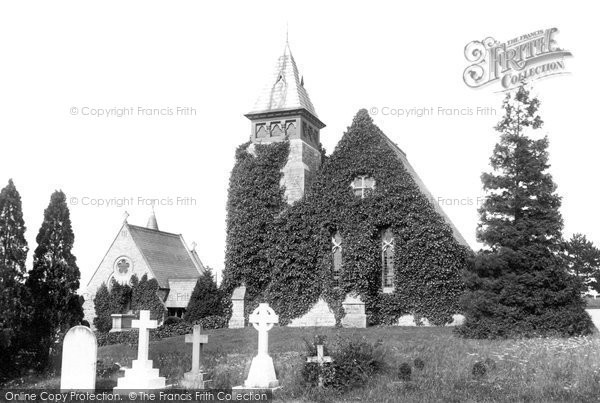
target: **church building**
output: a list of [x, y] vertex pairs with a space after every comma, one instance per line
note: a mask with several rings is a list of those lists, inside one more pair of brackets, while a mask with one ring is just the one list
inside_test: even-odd
[[462, 291], [460, 272], [465, 267], [470, 249], [464, 238], [434, 198], [409, 162], [405, 152], [377, 127], [365, 109], [359, 111], [331, 155], [326, 155], [320, 141], [321, 130], [325, 127], [310, 98], [287, 42], [271, 76], [250, 112], [245, 115], [250, 121], [250, 141], [238, 149], [230, 183], [228, 204], [226, 257], [223, 282], [225, 290], [232, 293], [240, 287], [246, 290], [245, 315], [259, 302], [269, 302], [280, 316], [280, 323], [295, 326], [352, 325], [354, 316], [361, 324], [400, 324], [408, 318], [415, 323], [449, 324], [459, 313], [458, 300]]
[[103, 283], [109, 287], [113, 280], [123, 284], [129, 284], [134, 274], [140, 279], [145, 273], [149, 279], [155, 278], [159, 285], [158, 295], [165, 305], [169, 316], [175, 316], [182, 317], [198, 279], [206, 270], [198, 255], [194, 243], [190, 249], [181, 234], [175, 234], [159, 230], [155, 214], [153, 210], [145, 227], [129, 224], [126, 218], [121, 226], [108, 250], [87, 285], [87, 296], [84, 303], [84, 311], [85, 319], [92, 325], [95, 313], [93, 300], [96, 292]]

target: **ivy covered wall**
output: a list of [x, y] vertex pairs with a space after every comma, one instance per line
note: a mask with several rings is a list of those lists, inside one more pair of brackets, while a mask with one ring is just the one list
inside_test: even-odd
[[[467, 263], [469, 250], [457, 242], [450, 227], [436, 211], [417, 185], [366, 110], [361, 110], [300, 201], [289, 207], [283, 201], [283, 191], [278, 185], [288, 148], [285, 142], [255, 147], [255, 157], [246, 152], [247, 144], [239, 148], [230, 183], [227, 229], [228, 233], [225, 275], [227, 292], [244, 280], [249, 290], [248, 311], [262, 301], [268, 301], [279, 315], [281, 325], [306, 313], [322, 294], [340, 321], [344, 313], [340, 305], [347, 293], [357, 292], [365, 302], [370, 324], [391, 324], [404, 314], [415, 314], [435, 324], [450, 322], [452, 314], [458, 313], [458, 300], [463, 288], [459, 274]], [[382, 286], [381, 235], [388, 227], [393, 232], [395, 249], [394, 270], [395, 292], [384, 295]], [[342, 267], [340, 280], [335, 287], [332, 281], [331, 238], [337, 231], [342, 237]], [[367, 176], [375, 179], [375, 188], [363, 198], [354, 195], [350, 184], [358, 176]]]

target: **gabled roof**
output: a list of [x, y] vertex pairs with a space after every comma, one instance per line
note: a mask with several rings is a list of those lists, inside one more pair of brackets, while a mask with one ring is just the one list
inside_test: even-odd
[[259, 113], [287, 110], [302, 109], [306, 110], [316, 117], [318, 117], [308, 94], [303, 84], [303, 79], [300, 75], [295, 61], [293, 57], [288, 43], [286, 42], [284, 53], [279, 58], [275, 67], [272, 78], [263, 89], [252, 109], [247, 115]]
[[181, 235], [150, 229], [143, 227], [127, 224], [133, 239], [136, 245], [145, 259], [152, 273], [157, 280], [161, 288], [169, 288], [169, 279], [196, 279], [203, 273], [203, 266], [197, 264], [194, 257], [187, 247]]
[[425, 195], [438, 214], [440, 214], [445, 221], [451, 228], [455, 239], [462, 245], [470, 249], [469, 245], [452, 221], [435, 199], [414, 169], [408, 160], [405, 153], [386, 135], [379, 129], [378, 132], [392, 149], [403, 164], [407, 171], [419, 188], [421, 192]]

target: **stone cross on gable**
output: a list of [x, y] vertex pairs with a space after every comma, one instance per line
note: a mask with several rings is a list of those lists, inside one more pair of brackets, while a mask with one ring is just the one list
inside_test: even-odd
[[192, 343], [192, 367], [191, 374], [198, 374], [203, 368], [201, 365], [201, 357], [203, 345], [204, 344], [208, 343], [208, 336], [201, 334], [202, 328], [200, 324], [194, 325], [192, 334], [186, 334], [185, 339], [185, 343]]
[[[307, 357], [307, 362], [314, 363], [316, 362], [319, 366], [321, 371], [324, 364], [327, 363], [331, 363], [333, 359], [329, 356], [324, 356], [324, 346], [322, 345], [317, 345], [317, 356], [315, 357]], [[323, 378], [321, 373], [319, 370], [319, 387], [323, 387], [324, 385]]]
[[268, 331], [272, 329], [273, 325], [279, 323], [279, 319], [273, 310], [267, 303], [260, 303], [259, 305], [249, 317], [249, 321], [258, 332], [258, 355], [268, 355]]
[[139, 328], [138, 355], [138, 361], [148, 361], [149, 336], [149, 329], [157, 328], [157, 321], [150, 319], [150, 310], [141, 310], [139, 320], [132, 320], [132, 328]]

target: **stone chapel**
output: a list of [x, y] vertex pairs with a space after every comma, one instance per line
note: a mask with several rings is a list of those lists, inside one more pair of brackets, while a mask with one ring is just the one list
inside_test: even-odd
[[[259, 228], [228, 227], [228, 248], [224, 273], [225, 282], [238, 287], [232, 292], [234, 310], [229, 326], [236, 327], [244, 324], [244, 311], [241, 304], [250, 282], [261, 283], [245, 277], [238, 261], [255, 252], [254, 262], [271, 259], [272, 255], [285, 248], [291, 252], [280, 261], [299, 270], [304, 270], [298, 259], [314, 267], [321, 277], [318, 281], [306, 273], [303, 278], [274, 265], [272, 283], [257, 290], [253, 283], [256, 298], [269, 299], [271, 305], [279, 303], [284, 316], [288, 312], [288, 324], [294, 326], [332, 326], [340, 323], [345, 326], [365, 326], [367, 322], [380, 323], [413, 323], [435, 317], [433, 305], [445, 305], [443, 298], [437, 298], [448, 289], [452, 289], [447, 317], [456, 319], [456, 305], [461, 287], [459, 273], [465, 262], [468, 244], [410, 164], [405, 153], [373, 123], [366, 110], [359, 111], [354, 122], [331, 155], [326, 158], [320, 143], [321, 130], [326, 126], [318, 115], [305, 87], [288, 42], [270, 78], [250, 112], [245, 115], [250, 121], [250, 141], [243, 151], [257, 158], [256, 147], [284, 142], [289, 143], [289, 153], [281, 172], [280, 184], [291, 216], [300, 200], [319, 205], [319, 198], [331, 200], [324, 207], [339, 203], [339, 210], [345, 213], [336, 218], [336, 209], [313, 226], [310, 239], [329, 236], [330, 242], [321, 259], [303, 260], [307, 252], [298, 252], [299, 259], [289, 257], [302, 248], [291, 245], [276, 246], [271, 250], [253, 252], [237, 249], [233, 240], [243, 240], [243, 234], [256, 232]], [[283, 302], [287, 299], [282, 287], [298, 288], [296, 294], [306, 292], [305, 299], [314, 300], [310, 309], [298, 309]], [[245, 214], [231, 202], [231, 186], [238, 184], [240, 179], [231, 177], [228, 224]], [[363, 233], [357, 232], [355, 223], [349, 222], [346, 216], [355, 214], [366, 219]], [[354, 285], [352, 278], [361, 279], [361, 274], [348, 272], [362, 266], [371, 284]], [[352, 156], [353, 149], [362, 148], [363, 155], [370, 155], [371, 162]], [[335, 304], [332, 289], [340, 289], [348, 294]], [[371, 144], [365, 144], [357, 133], [365, 130]], [[382, 167], [380, 162], [387, 159], [396, 168]], [[418, 304], [407, 300], [406, 295], [414, 295], [413, 300], [423, 298]], [[336, 314], [335, 305], [341, 302], [344, 309]], [[368, 205], [380, 211], [361, 211]], [[391, 300], [395, 307], [381, 307]], [[245, 221], [250, 227], [254, 223], [251, 217]], [[414, 252], [419, 261], [407, 257]], [[436, 256], [441, 244], [444, 252]], [[244, 177], [245, 182], [252, 183], [252, 178]], [[315, 227], [327, 225], [328, 231]], [[322, 193], [328, 187], [333, 194]], [[318, 189], [310, 189], [315, 181]], [[423, 228], [411, 228], [419, 223]], [[283, 210], [274, 218], [282, 217]], [[327, 262], [324, 269], [321, 261]], [[314, 210], [316, 216], [321, 210]]]
[[87, 296], [84, 303], [84, 318], [92, 325], [95, 313], [93, 300], [97, 290], [103, 283], [110, 287], [113, 279], [122, 284], [130, 284], [131, 278], [134, 274], [140, 279], [145, 273], [149, 279], [155, 278], [159, 284], [158, 294], [167, 309], [168, 315], [182, 317], [198, 279], [206, 269], [199, 257], [194, 243], [190, 249], [181, 234], [176, 234], [159, 230], [155, 214], [153, 210], [145, 227], [131, 224], [125, 219], [108, 250], [87, 285]]

